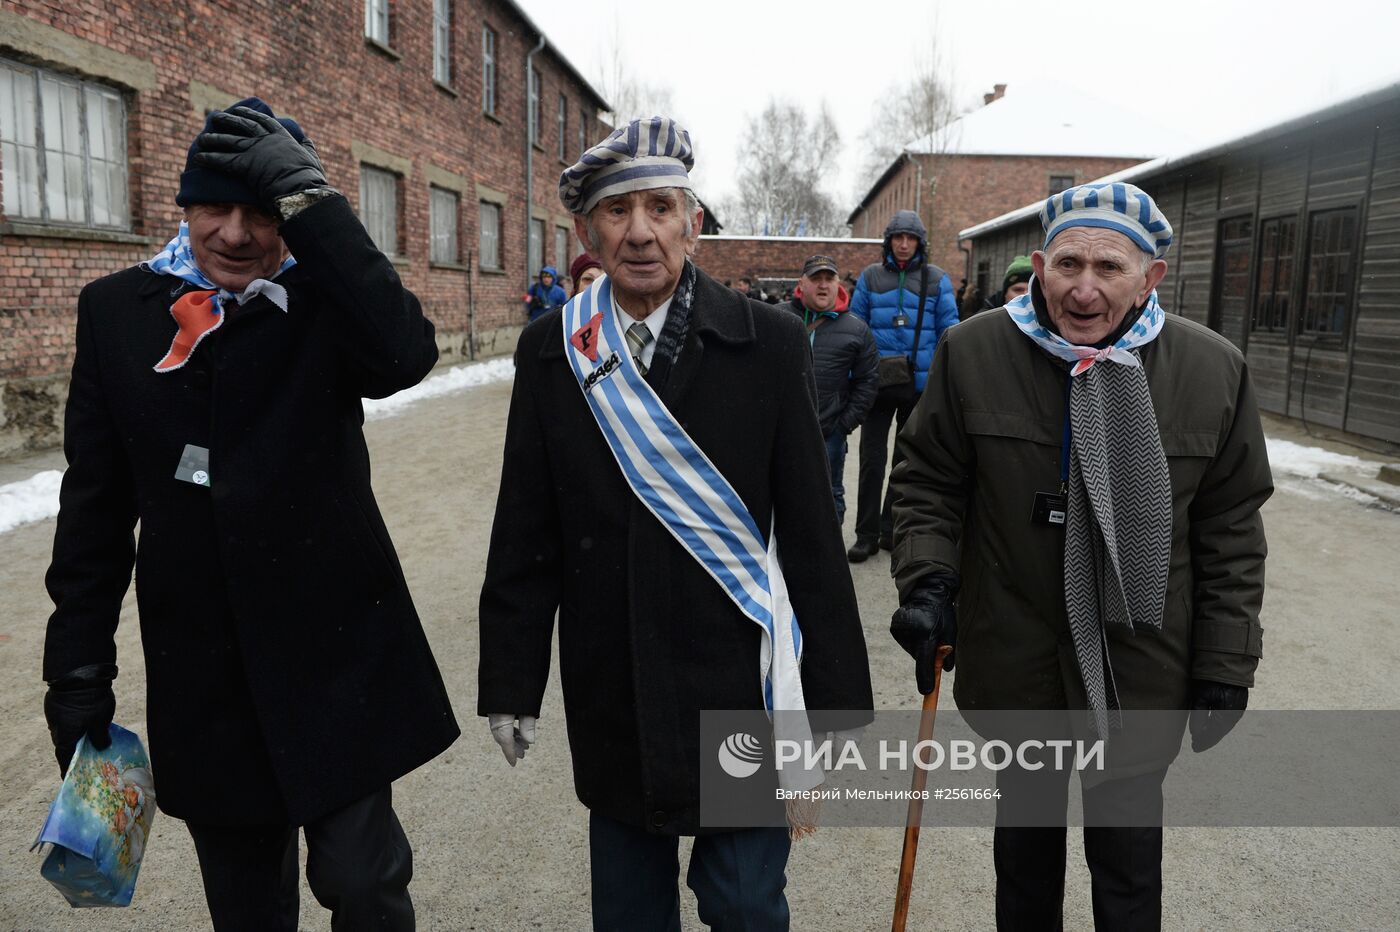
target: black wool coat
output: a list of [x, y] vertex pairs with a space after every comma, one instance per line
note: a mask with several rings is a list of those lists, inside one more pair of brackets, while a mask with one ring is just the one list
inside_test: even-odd
[[[829, 318], [809, 334], [817, 390], [819, 421], [823, 434], [827, 437], [838, 431], [844, 436], [850, 434], [864, 422], [878, 395], [878, 352], [874, 336], [868, 325], [858, 316], [843, 310], [834, 318]], [[796, 298], [783, 306], [806, 322], [806, 310], [800, 299]]]
[[[228, 312], [222, 327], [206, 336], [183, 368], [164, 375], [153, 371], [176, 333], [169, 307], [188, 284], [135, 267], [87, 285], [79, 301], [76, 354], [65, 424], [66, 471], [48, 586], [55, 605], [46, 636], [44, 675], [48, 680], [87, 664], [117, 661], [113, 634], [134, 566], [147, 677], [149, 746], [160, 808], [175, 817], [212, 824], [303, 823], [373, 792], [442, 752], [459, 734], [450, 704], [371, 489], [361, 397], [382, 397], [419, 382], [437, 360], [432, 326], [341, 196], [304, 209], [279, 231], [299, 263], [277, 280], [290, 294], [286, 313], [261, 295]], [[173, 478], [186, 443], [209, 449], [209, 488]]]
[[[539, 715], [551, 658], [551, 635], [558, 610], [561, 678], [577, 795], [590, 810], [660, 834], [690, 834], [698, 831], [700, 710], [763, 709], [759, 671], [760, 631], [630, 491], [564, 357], [561, 315], [556, 309], [525, 329], [519, 341], [500, 488], [480, 609], [481, 651], [478, 712]], [[870, 710], [872, 697], [865, 643], [833, 504], [805, 328], [791, 312], [752, 301], [698, 272], [689, 331], [674, 368], [654, 363], [647, 377], [678, 421], [739, 493], [765, 537], [776, 532], [787, 585], [804, 640], [802, 680], [809, 710]]]

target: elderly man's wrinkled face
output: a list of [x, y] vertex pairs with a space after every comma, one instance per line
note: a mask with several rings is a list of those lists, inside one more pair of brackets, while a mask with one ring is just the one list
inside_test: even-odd
[[1042, 286], [1049, 316], [1061, 336], [1071, 343], [1082, 345], [1098, 343], [1115, 331], [1129, 311], [1142, 305], [1166, 272], [1166, 261], [1155, 260], [1144, 266], [1143, 253], [1123, 234], [1113, 230], [1089, 227], [1073, 227], [1058, 234], [1051, 242], [1048, 251], [1034, 251], [1032, 258], [1035, 275]]
[[699, 228], [704, 211], [697, 209], [693, 217], [687, 217], [684, 193], [675, 187], [631, 192], [601, 200], [586, 217], [575, 217], [577, 231], [610, 278], [617, 303], [634, 318], [643, 318], [673, 294], [679, 282], [694, 230]]
[[188, 207], [184, 213], [189, 226], [190, 243], [199, 267], [214, 285], [240, 293], [255, 279], [272, 279], [289, 253], [279, 235], [277, 218], [253, 206], [241, 204], [201, 204]]
[[821, 312], [831, 311], [835, 306], [838, 298], [838, 286], [836, 274], [828, 270], [820, 270], [809, 276], [800, 277], [799, 284], [801, 289], [803, 306], [812, 311]]
[[896, 233], [891, 238], [890, 244], [892, 253], [897, 262], [908, 262], [914, 255], [917, 250], [919, 243], [918, 237], [909, 233]]

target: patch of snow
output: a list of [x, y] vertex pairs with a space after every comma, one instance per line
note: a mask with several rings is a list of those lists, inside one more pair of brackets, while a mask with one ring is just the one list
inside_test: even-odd
[[422, 400], [450, 394], [475, 386], [510, 380], [514, 375], [513, 359], [507, 357], [457, 366], [439, 375], [432, 376], [419, 384], [383, 399], [365, 399], [363, 403], [366, 420], [376, 420], [398, 414], [406, 407]]
[[42, 471], [27, 479], [0, 486], [0, 534], [22, 525], [54, 517], [59, 511], [59, 494], [63, 471], [54, 469]]
[[1317, 447], [1306, 446], [1282, 439], [1266, 438], [1266, 444], [1272, 472], [1307, 478], [1317, 478], [1320, 473], [1346, 471], [1355, 472], [1369, 478], [1377, 475], [1382, 464], [1377, 461], [1366, 460], [1359, 457], [1331, 452]]

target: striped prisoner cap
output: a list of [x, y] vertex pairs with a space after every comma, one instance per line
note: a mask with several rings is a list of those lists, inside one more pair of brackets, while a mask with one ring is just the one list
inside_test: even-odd
[[689, 133], [673, 120], [660, 115], [644, 120], [635, 120], [611, 133], [606, 139], [584, 152], [579, 161], [561, 174], [559, 185], [561, 202], [573, 214], [587, 214], [602, 198], [635, 191], [673, 187], [693, 189], [688, 173], [695, 163]]
[[1048, 249], [1052, 239], [1063, 230], [1074, 227], [1093, 227], [1110, 229], [1124, 234], [1141, 250], [1157, 259], [1165, 258], [1173, 241], [1173, 229], [1150, 196], [1132, 184], [1116, 183], [1079, 185], [1049, 197], [1040, 211], [1042, 226], [1046, 234], [1043, 249]]

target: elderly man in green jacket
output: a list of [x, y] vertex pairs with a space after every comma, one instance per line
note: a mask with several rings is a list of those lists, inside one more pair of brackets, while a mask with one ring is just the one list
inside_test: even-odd
[[[939, 644], [956, 645], [955, 698], [961, 710], [1078, 710], [1111, 750], [1130, 741], [1124, 714], [1136, 710], [1188, 710], [1194, 749], [1203, 750], [1218, 742], [1243, 713], [1261, 651], [1260, 611], [1266, 550], [1260, 507], [1273, 491], [1265, 444], [1245, 358], [1221, 335], [1160, 308], [1155, 289], [1164, 276], [1173, 231], [1149, 196], [1130, 184], [1087, 184], [1050, 197], [1041, 212], [1046, 242], [1034, 255], [1030, 293], [950, 330], [939, 348], [928, 386], [899, 439], [905, 459], [892, 475], [896, 494], [893, 570], [902, 599], [891, 632], [915, 659], [919, 688], [929, 692]], [[1161, 784], [1185, 726], [1179, 725], [1127, 778], [1084, 787], [1085, 813], [1111, 797], [1124, 801], [1148, 828], [1085, 826], [1085, 846], [1098, 928], [1158, 928], [1161, 914]], [[1067, 771], [1007, 769], [998, 774], [996, 910], [999, 928], [1057, 928], [1063, 899]], [[1055, 827], [1031, 827], [1012, 800], [1043, 792], [1053, 787]]]

